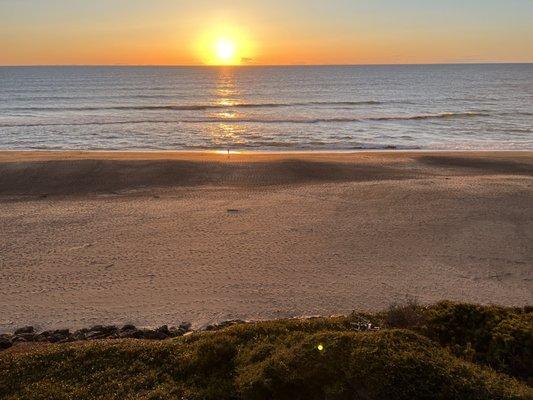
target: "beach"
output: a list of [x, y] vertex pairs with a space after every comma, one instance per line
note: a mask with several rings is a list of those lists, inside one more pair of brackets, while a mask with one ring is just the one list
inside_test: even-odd
[[0, 279], [2, 286], [0, 293], [0, 333], [26, 324], [41, 328], [78, 328], [98, 324], [132, 323], [144, 327], [190, 320], [194, 327], [236, 318], [254, 320], [381, 310], [410, 296], [425, 304], [444, 299], [513, 306], [533, 303], [533, 152], [431, 152], [279, 153], [0, 151]]

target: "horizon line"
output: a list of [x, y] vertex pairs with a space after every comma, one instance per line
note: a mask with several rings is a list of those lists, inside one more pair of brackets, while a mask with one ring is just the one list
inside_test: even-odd
[[241, 68], [252, 67], [337, 67], [364, 66], [427, 66], [450, 65], [522, 65], [533, 64], [533, 61], [481, 61], [475, 62], [471, 61], [457, 62], [414, 63], [353, 63], [325, 64], [306, 64], [302, 63], [290, 64], [245, 64], [223, 65], [189, 64], [98, 64], [0, 64], [0, 68], [13, 67], [181, 67], [188, 68], [192, 67], [209, 68], [228, 68], [237, 67]]

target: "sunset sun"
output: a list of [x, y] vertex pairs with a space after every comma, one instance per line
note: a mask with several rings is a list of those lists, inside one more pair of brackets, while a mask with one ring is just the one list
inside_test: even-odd
[[229, 64], [234, 63], [237, 53], [237, 46], [234, 40], [229, 39], [225, 38], [219, 38], [215, 43], [214, 49], [215, 55], [216, 60], [221, 64]]
[[251, 62], [255, 54], [254, 46], [249, 34], [238, 27], [225, 25], [226, 26], [214, 27], [205, 31], [201, 34], [196, 42], [196, 53], [203, 64], [212, 65], [238, 65]]

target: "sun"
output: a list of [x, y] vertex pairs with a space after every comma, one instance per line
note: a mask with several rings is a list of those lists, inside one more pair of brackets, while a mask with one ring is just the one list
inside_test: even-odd
[[231, 39], [225, 38], [220, 38], [215, 42], [214, 49], [215, 57], [217, 61], [221, 64], [230, 64], [234, 63], [236, 58], [237, 52], [237, 45], [235, 41]]
[[247, 64], [252, 62], [255, 55], [255, 47], [251, 38], [248, 32], [236, 26], [225, 26], [207, 29], [200, 35], [195, 43], [195, 51], [201, 64], [227, 66]]

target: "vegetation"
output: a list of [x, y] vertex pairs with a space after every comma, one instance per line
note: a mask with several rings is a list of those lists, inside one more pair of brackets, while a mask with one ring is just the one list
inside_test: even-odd
[[533, 309], [529, 307], [521, 308], [510, 308], [494, 306], [483, 306], [472, 304], [444, 302], [428, 307], [420, 306], [415, 300], [407, 299], [406, 303], [401, 305], [393, 304], [388, 311], [379, 315], [380, 323], [389, 328], [408, 328], [426, 336], [437, 342], [455, 355], [471, 362], [488, 365], [498, 371], [503, 372], [533, 384], [533, 325]]
[[[17, 346], [0, 354], [0, 399], [289, 399], [533, 399], [533, 388], [505, 374], [493, 370], [490, 365], [526, 380], [531, 376], [531, 310], [476, 306], [450, 303], [441, 303], [431, 307], [409, 306], [408, 314], [416, 313], [416, 318], [406, 320], [398, 317], [403, 307], [394, 307], [393, 314], [385, 313], [372, 316], [353, 315], [349, 317], [279, 321], [236, 325], [218, 330], [161, 341], [135, 340], [101, 340], [25, 347]], [[391, 328], [363, 331], [361, 320], [384, 324], [402, 323], [406, 329]]]
[[457, 355], [474, 362], [486, 364], [497, 370], [533, 383], [533, 311], [529, 308], [507, 308], [492, 306], [483, 306], [468, 304], [459, 304], [448, 302], [443, 302], [427, 309], [426, 314], [427, 321], [420, 331], [427, 336], [437, 341]]

